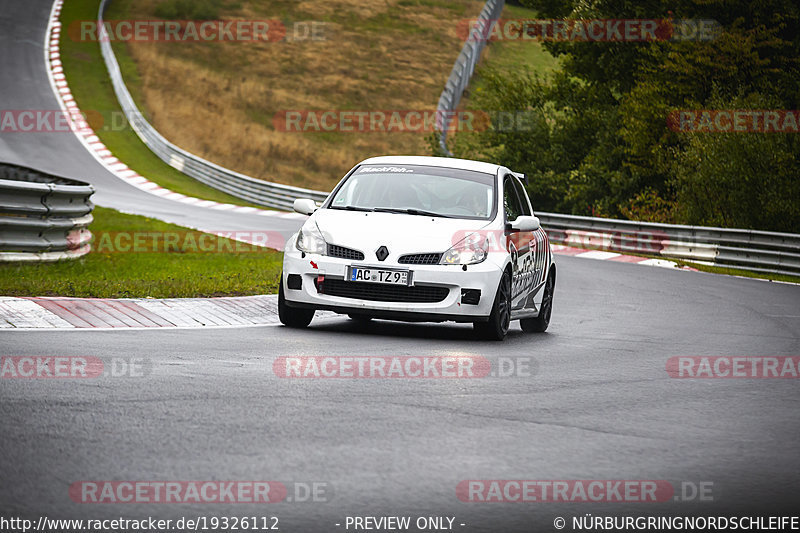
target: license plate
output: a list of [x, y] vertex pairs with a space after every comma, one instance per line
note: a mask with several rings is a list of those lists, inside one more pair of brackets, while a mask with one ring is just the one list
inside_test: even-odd
[[350, 281], [402, 285], [409, 285], [409, 271], [405, 270], [386, 270], [373, 268], [355, 267], [349, 267], [349, 274], [347, 278]]

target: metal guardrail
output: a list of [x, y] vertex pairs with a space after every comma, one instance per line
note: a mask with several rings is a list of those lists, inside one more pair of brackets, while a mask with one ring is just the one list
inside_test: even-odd
[[554, 243], [594, 249], [659, 256], [675, 259], [680, 259], [754, 271], [793, 275], [800, 275], [800, 235], [752, 230], [664, 224], [587, 217], [549, 213], [536, 213]]
[[90, 251], [91, 234], [87, 228], [93, 219], [91, 213], [93, 205], [89, 198], [94, 192], [94, 187], [85, 183], [48, 174], [22, 166], [0, 163], [0, 261], [51, 261], [82, 256]]
[[485, 46], [491, 25], [496, 24], [505, 4], [505, 0], [488, 0], [476, 21], [471, 28], [465, 43], [455, 63], [439, 99], [437, 107], [437, 127], [440, 136], [439, 141], [442, 153], [452, 156], [446, 144], [447, 134], [450, 124], [453, 119], [453, 112], [457, 109], [464, 91], [468, 85]]
[[103, 23], [103, 17], [110, 0], [102, 0], [98, 12], [98, 23], [101, 51], [115, 92], [121, 107], [133, 129], [144, 143], [161, 159], [171, 166], [197, 180], [216, 189], [256, 204], [276, 208], [291, 209], [294, 199], [302, 197], [322, 202], [327, 197], [327, 193], [260, 180], [242, 174], [222, 167], [188, 152], [171, 143], [149, 124], [137, 107], [122, 78], [119, 66]]

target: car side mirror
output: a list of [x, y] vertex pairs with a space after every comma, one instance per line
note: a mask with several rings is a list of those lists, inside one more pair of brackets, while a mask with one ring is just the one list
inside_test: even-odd
[[295, 212], [305, 215], [310, 215], [315, 212], [318, 208], [315, 201], [313, 199], [305, 198], [299, 198], [294, 200], [293, 204], [293, 208]]
[[521, 215], [517, 219], [510, 223], [511, 229], [516, 231], [525, 232], [529, 232], [538, 230], [541, 226], [539, 219], [535, 216]]

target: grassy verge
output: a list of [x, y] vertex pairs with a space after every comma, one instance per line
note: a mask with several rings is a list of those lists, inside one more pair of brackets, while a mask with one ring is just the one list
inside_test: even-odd
[[680, 266], [687, 266], [705, 272], [728, 275], [785, 282], [791, 283], [800, 284], [800, 276], [796, 276], [759, 272], [755, 272], [741, 269], [696, 263], [688, 261], [671, 259], [666, 258], [673, 261]]
[[[796, 276], [752, 271], [735, 268], [703, 264], [685, 260], [658, 255], [653, 255], [630, 252], [618, 252], [627, 255], [651, 259], [656, 259], [670, 261], [674, 262], [679, 267], [688, 267], [696, 269], [700, 271], [719, 274], [739, 276], [751, 278], [800, 284], [800, 276]], [[588, 251], [593, 250], [612, 251], [607, 249], [595, 248], [581, 248]], [[576, 247], [571, 244], [567, 246]]]
[[[502, 73], [523, 72], [527, 71], [545, 76], [553, 72], [558, 66], [558, 60], [543, 48], [540, 42], [533, 40], [496, 40], [489, 43], [485, 50], [480, 67], [470, 84], [470, 92], [483, 86], [480, 74], [481, 68], [490, 68]], [[537, 19], [536, 12], [531, 9], [514, 5], [506, 5], [501, 16], [504, 19]]]
[[[481, 109], [479, 102], [482, 91], [486, 91], [487, 83], [486, 78], [488, 73], [495, 73], [505, 77], [522, 74], [531, 74], [545, 79], [559, 67], [559, 60], [551, 55], [538, 41], [525, 39], [511, 40], [500, 39], [488, 42], [482, 53], [481, 60], [459, 104], [460, 109], [491, 113], [497, 109]], [[465, 130], [448, 134], [448, 148], [458, 157], [496, 162], [494, 150], [486, 147], [481, 139], [481, 133]], [[500, 18], [506, 20], [534, 20], [538, 18], [534, 10], [520, 6], [506, 4]], [[435, 142], [430, 145], [431, 150], [436, 152], [438, 146]]]
[[[97, 42], [82, 42], [77, 38], [78, 32], [65, 31], [60, 42], [61, 58], [68, 83], [78, 105], [86, 115], [98, 136], [114, 155], [135, 171], [161, 186], [186, 195], [219, 202], [240, 205], [252, 205], [245, 201], [216, 190], [201, 183], [169, 166], [155, 156], [129, 127], [119, 127], [123, 115], [115, 95]], [[63, 6], [61, 17], [62, 27], [66, 30], [77, 27], [80, 21], [95, 20], [100, 0], [66, 0]], [[124, 72], [131, 74], [131, 59], [121, 54], [118, 59]], [[112, 2], [107, 17], [110, 21], [120, 16], [115, 7], [116, 2]]]
[[[282, 253], [210, 236], [200, 245], [199, 232], [187, 233], [185, 228], [141, 216], [124, 214], [110, 209], [95, 207], [91, 229], [97, 241], [92, 246], [105, 252], [94, 251], [79, 259], [40, 264], [0, 264], [0, 294], [8, 296], [50, 296], [122, 298], [127, 297], [202, 297], [264, 294], [276, 292], [282, 261]], [[169, 247], [170, 252], [109, 252], [114, 237], [121, 234], [127, 236], [138, 234], [180, 235], [177, 246]], [[126, 239], [118, 249], [123, 249], [134, 241]], [[107, 246], [103, 246], [103, 236], [111, 236]], [[235, 250], [232, 252], [218, 252], [209, 250]], [[148, 249], [145, 244], [138, 249]]]

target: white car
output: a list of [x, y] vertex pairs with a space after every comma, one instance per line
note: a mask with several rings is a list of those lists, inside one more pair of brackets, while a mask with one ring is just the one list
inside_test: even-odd
[[320, 207], [311, 199], [296, 199], [294, 210], [310, 216], [299, 231], [287, 241], [279, 293], [279, 316], [282, 323], [292, 327], [308, 327], [316, 309], [348, 314], [354, 320], [384, 319], [408, 321], [471, 322], [482, 337], [503, 340], [512, 320], [519, 320], [523, 332], [541, 332], [547, 330], [551, 315], [556, 273], [548, 238], [535, 216], [522, 182], [525, 177], [495, 164], [448, 158], [409, 156], [367, 158], [347, 173]]

